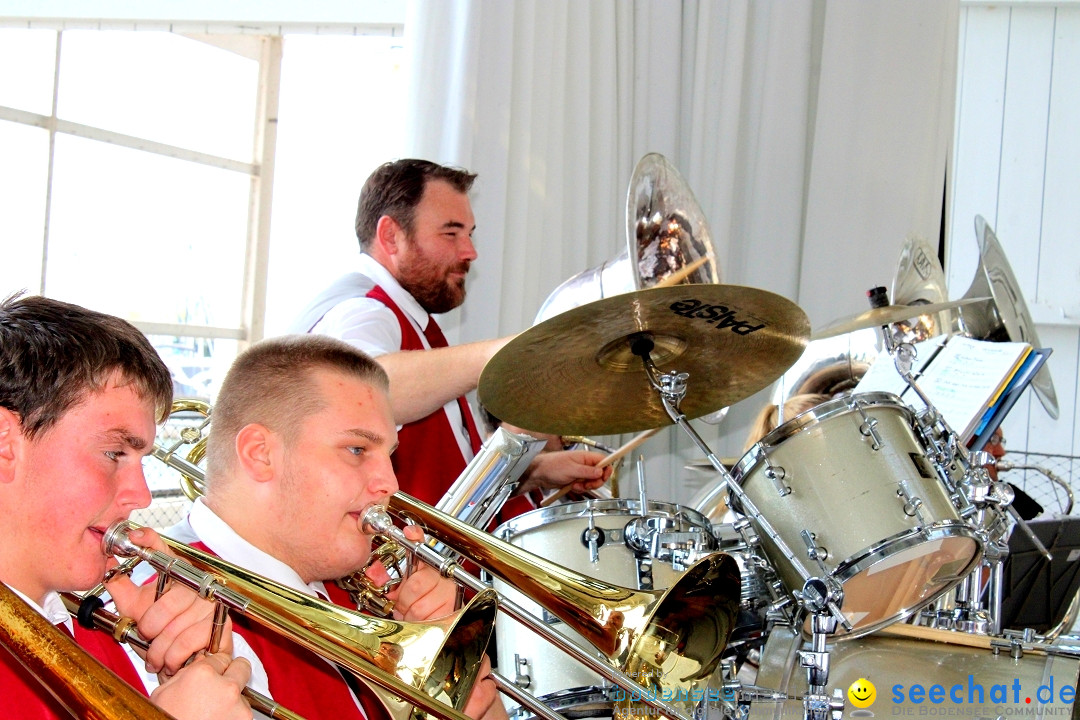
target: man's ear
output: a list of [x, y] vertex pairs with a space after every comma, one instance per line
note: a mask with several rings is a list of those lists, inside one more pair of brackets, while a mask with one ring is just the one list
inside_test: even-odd
[[19, 446], [25, 439], [22, 434], [22, 429], [20, 417], [9, 409], [0, 407], [0, 482], [10, 481], [14, 476], [14, 470], [19, 453]]
[[237, 434], [234, 445], [236, 456], [236, 461], [249, 477], [259, 482], [267, 482], [273, 478], [278, 469], [275, 466], [276, 458], [280, 456], [274, 452], [280, 441], [277, 435], [261, 424], [253, 423], [243, 427]]
[[385, 255], [394, 255], [398, 253], [400, 240], [403, 234], [402, 228], [396, 220], [387, 215], [383, 215], [378, 220], [375, 233], [375, 242]]

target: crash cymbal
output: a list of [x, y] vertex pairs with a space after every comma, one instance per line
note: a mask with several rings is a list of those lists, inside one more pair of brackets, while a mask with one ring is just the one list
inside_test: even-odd
[[563, 435], [614, 435], [656, 428], [671, 423], [657, 392], [651, 386], [641, 358], [632, 352], [651, 342], [650, 357], [660, 372], [688, 372], [687, 392], [679, 408], [689, 418], [696, 418], [733, 404], [766, 387], [801, 355], [810, 331], [807, 316], [795, 303], [770, 292], [741, 285], [694, 284], [652, 288], [613, 296], [568, 310], [527, 330], [504, 346], [487, 364], [480, 377], [478, 391], [480, 400], [494, 416], [531, 431]]
[[838, 320], [813, 333], [811, 341], [849, 333], [862, 329], [878, 327], [900, 322], [923, 315], [928, 315], [974, 303], [985, 302], [990, 298], [965, 298], [958, 300], [938, 303], [907, 305], [889, 305], [869, 310], [857, 316]]

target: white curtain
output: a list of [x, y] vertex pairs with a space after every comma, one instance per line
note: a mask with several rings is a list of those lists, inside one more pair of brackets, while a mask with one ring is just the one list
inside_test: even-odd
[[[912, 232], [937, 240], [955, 95], [958, 1], [762, 0], [632, 0], [411, 0], [405, 17], [411, 63], [410, 153], [479, 172], [474, 194], [479, 254], [466, 303], [448, 323], [454, 339], [465, 341], [525, 330], [548, 294], [566, 278], [615, 256], [626, 244], [626, 188], [635, 164], [646, 152], [661, 152], [680, 170], [705, 211], [724, 282], [766, 289], [800, 303], [815, 326], [865, 309], [864, 290], [890, 283], [901, 243]], [[683, 469], [684, 462], [702, 454], [681, 431], [665, 430], [644, 445], [650, 498], [681, 503], [711, 477]], [[762, 393], [736, 404], [721, 425], [695, 425], [719, 455], [738, 454], [750, 420], [768, 395]], [[690, 378], [690, 392], [706, 390], [710, 378]], [[623, 483], [625, 494], [637, 494], [628, 474]], [[548, 390], [573, 394], [573, 386]], [[523, 390], [522, 403], [535, 401]]]

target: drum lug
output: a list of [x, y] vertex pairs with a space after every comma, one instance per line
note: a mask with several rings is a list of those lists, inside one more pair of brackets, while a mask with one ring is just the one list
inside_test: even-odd
[[876, 451], [881, 449], [883, 445], [881, 437], [876, 428], [878, 422], [876, 418], [872, 418], [867, 415], [861, 404], [853, 400], [854, 407], [862, 418], [862, 422], [859, 427], [859, 432], [865, 437], [870, 437], [872, 440], [872, 449]]
[[597, 529], [595, 521], [595, 515], [590, 512], [588, 528], [582, 533], [582, 543], [589, 549], [590, 557], [590, 561], [594, 564], [598, 562], [598, 553], [599, 547], [605, 542], [605, 535], [603, 531]]
[[515, 671], [514, 684], [523, 689], [528, 689], [531, 685], [531, 676], [526, 673], [522, 673], [521, 669], [528, 670], [529, 664], [528, 658], [521, 657], [519, 654], [515, 653], [514, 657], [515, 667]]
[[784, 497], [792, 493], [791, 488], [784, 481], [786, 477], [786, 470], [783, 466], [773, 465], [767, 456], [764, 460], [766, 467], [764, 473], [767, 478], [772, 482], [780, 497]]
[[922, 507], [923, 503], [922, 499], [915, 495], [910, 494], [908, 490], [904, 487], [903, 483], [899, 483], [897, 491], [897, 496], [903, 500], [903, 513], [909, 517], [917, 517], [920, 525], [925, 528], [926, 524], [921, 514], [920, 508]]
[[828, 559], [828, 552], [826, 547], [816, 545], [816, 534], [804, 529], [800, 534], [807, 548], [807, 555], [811, 560], [816, 562], [823, 574], [828, 575], [828, 570], [824, 564], [824, 560]]

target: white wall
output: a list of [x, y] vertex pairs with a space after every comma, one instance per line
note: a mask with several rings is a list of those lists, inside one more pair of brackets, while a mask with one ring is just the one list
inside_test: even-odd
[[1077, 422], [1077, 383], [1080, 336], [1080, 138], [1080, 4], [1064, 3], [1056, 5], [965, 5], [961, 17], [957, 128], [948, 219], [945, 270], [951, 298], [962, 297], [974, 276], [978, 254], [972, 218], [980, 213], [995, 230], [1037, 326], [1040, 343], [1055, 350], [1048, 363], [1056, 390], [1060, 415], [1053, 421], [1032, 393], [1015, 407], [1003, 425], [1010, 454], [1022, 452], [1074, 456], [1080, 453], [1080, 427]]

